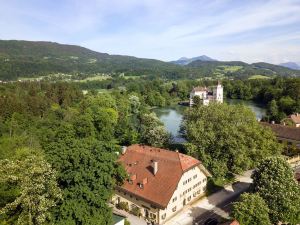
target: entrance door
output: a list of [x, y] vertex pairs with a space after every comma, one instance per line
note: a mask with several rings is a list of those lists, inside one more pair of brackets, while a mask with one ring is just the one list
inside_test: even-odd
[[149, 211], [146, 209], [144, 209], [146, 219], [147, 218], [149, 218]]

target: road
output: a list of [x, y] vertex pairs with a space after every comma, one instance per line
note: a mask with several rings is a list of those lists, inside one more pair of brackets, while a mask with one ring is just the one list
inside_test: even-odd
[[195, 204], [185, 206], [183, 210], [181, 211], [175, 216], [165, 223], [165, 225], [192, 225], [196, 222], [200, 225], [204, 223], [208, 218], [218, 218], [216, 219], [225, 218], [229, 218], [229, 212], [231, 207], [231, 203], [237, 199], [241, 193], [247, 191], [253, 179], [250, 178], [252, 171], [247, 171], [241, 176], [237, 176], [237, 181], [235, 184], [226, 186], [221, 190], [207, 197], [201, 199], [194, 203]]

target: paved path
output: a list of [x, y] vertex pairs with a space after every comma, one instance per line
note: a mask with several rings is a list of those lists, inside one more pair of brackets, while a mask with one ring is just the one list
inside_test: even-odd
[[220, 217], [227, 218], [229, 217], [228, 210], [229, 212], [231, 202], [237, 199], [241, 193], [247, 191], [253, 179], [250, 178], [252, 171], [247, 171], [241, 176], [237, 176], [237, 181], [235, 184], [226, 186], [221, 190], [207, 197], [201, 199], [194, 203], [195, 204], [185, 206], [185, 208], [174, 217], [165, 223], [165, 225], [192, 225], [197, 221], [199, 225], [204, 224], [205, 220], [212, 217], [216, 218]]

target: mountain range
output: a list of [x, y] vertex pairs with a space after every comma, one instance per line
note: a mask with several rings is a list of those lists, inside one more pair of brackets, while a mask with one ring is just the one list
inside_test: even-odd
[[300, 76], [300, 71], [291, 69], [281, 66], [265, 63], [257, 63], [249, 64], [237, 61], [217, 61], [209, 57], [204, 55], [192, 58], [180, 58], [178, 61], [168, 62], [152, 59], [139, 58], [131, 56], [115, 55], [93, 51], [86, 48], [74, 45], [66, 45], [53, 42], [5, 40], [0, 40], [0, 80], [16, 80], [20, 78], [26, 78], [46, 76], [50, 74], [61, 73], [75, 75], [80, 78], [90, 76], [101, 73], [109, 74], [111, 76], [118, 76], [123, 73], [126, 76], [157, 76], [162, 78], [175, 79], [194, 79], [208, 77], [221, 79], [226, 77], [246, 79], [252, 76], [259, 75], [270, 77], [279, 76]]
[[192, 62], [200, 60], [198, 61], [218, 61], [216, 60], [211, 58], [205, 55], [201, 55], [203, 56], [194, 57], [192, 58], [182, 57], [175, 61], [173, 61], [169, 62], [175, 64], [180, 65], [187, 65]]
[[300, 65], [294, 62], [288, 62], [279, 64], [281, 66], [296, 70], [300, 70]]

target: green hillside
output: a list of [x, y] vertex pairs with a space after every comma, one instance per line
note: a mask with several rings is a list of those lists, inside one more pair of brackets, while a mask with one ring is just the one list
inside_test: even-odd
[[176, 72], [185, 70], [179, 66], [157, 60], [149, 59], [145, 59], [128, 56], [112, 55], [97, 52], [81, 47], [73, 45], [66, 45], [50, 42], [13, 41], [6, 41], [0, 40], [0, 79], [7, 80], [13, 80], [22, 77], [34, 77], [46, 75], [50, 73], [69, 73], [73, 74], [80, 73], [86, 74], [105, 73], [123, 73], [131, 75], [167, 74], [171, 74]]
[[249, 64], [239, 61], [215, 61], [211, 62], [199, 61], [195, 61], [185, 66], [190, 68], [197, 69], [200, 73], [213, 75], [218, 76], [237, 78], [248, 78], [256, 75], [260, 75], [268, 77], [283, 76], [295, 77], [300, 76], [300, 70], [293, 70], [285, 67], [262, 62], [258, 63]]
[[300, 71], [287, 68], [266, 63], [259, 63], [249, 64], [238, 61], [224, 62], [226, 61], [194, 61], [187, 65], [177, 65], [170, 63], [152, 59], [146, 59], [129, 56], [115, 55], [110, 55], [106, 53], [99, 53], [80, 46], [60, 44], [52, 42], [43, 42], [21, 41], [12, 40], [10, 41], [0, 40], [0, 80], [12, 80], [34, 78], [42, 77], [46, 79], [62, 79], [66, 80], [73, 79], [82, 80], [88, 77], [96, 77], [99, 79], [123, 75], [126, 77], [141, 76], [157, 76], [170, 79], [199, 79], [197, 78], [214, 79], [232, 78], [245, 79], [257, 75], [270, 77], [281, 76], [300, 76]]

